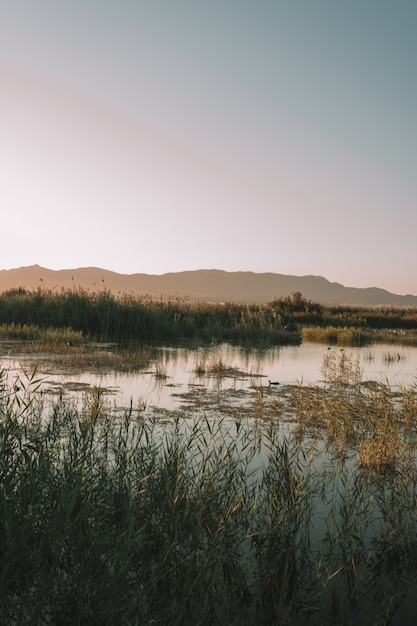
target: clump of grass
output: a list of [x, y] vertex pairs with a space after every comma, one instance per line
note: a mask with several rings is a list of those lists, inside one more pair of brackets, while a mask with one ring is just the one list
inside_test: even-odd
[[207, 358], [205, 354], [201, 355], [196, 361], [194, 366], [193, 371], [196, 375], [196, 376], [201, 377], [205, 376], [207, 372]]
[[362, 379], [362, 375], [359, 358], [352, 355], [343, 349], [339, 351], [333, 349], [326, 352], [323, 358], [321, 369], [324, 379], [326, 383], [342, 385], [359, 385]]
[[193, 371], [198, 377], [213, 376], [219, 379], [229, 375], [237, 375], [237, 370], [227, 365], [224, 361], [220, 353], [216, 352], [209, 357], [205, 354], [200, 357], [195, 363]]
[[210, 359], [207, 369], [208, 373], [217, 377], [221, 377], [226, 375], [226, 373], [229, 369], [224, 361], [220, 355], [214, 354]]
[[94, 386], [87, 390], [85, 394], [85, 414], [88, 419], [94, 422], [102, 415], [104, 414], [107, 408], [105, 402], [104, 397], [105, 389], [100, 387]]
[[[294, 405], [300, 434], [305, 429], [322, 429], [338, 454], [345, 455], [351, 450], [355, 450], [358, 466], [378, 474], [398, 471], [400, 459], [412, 458], [415, 453], [415, 436], [413, 432], [415, 426], [416, 410], [415, 390], [404, 390], [400, 393], [392, 391], [388, 384], [362, 385], [361, 372], [358, 360], [345, 351], [339, 352], [333, 350], [327, 352], [323, 359], [322, 371], [328, 388], [298, 386], [293, 392]], [[407, 437], [404, 428], [406, 422], [409, 430]]]
[[266, 388], [262, 385], [257, 384], [252, 378], [251, 383], [251, 388], [254, 393], [254, 414], [255, 418], [259, 418], [264, 415], [265, 405]]
[[373, 330], [373, 340], [374, 342], [415, 346], [417, 343], [417, 333], [415, 329], [394, 329], [389, 328], [382, 330]]
[[324, 327], [303, 327], [301, 331], [302, 340], [305, 341], [325, 343], [333, 345], [348, 346], [358, 346], [365, 345], [371, 342], [374, 338], [373, 333], [365, 329], [353, 327], [343, 327], [328, 326]]
[[48, 348], [67, 345], [80, 345], [87, 340], [81, 331], [76, 331], [70, 328], [54, 327], [49, 327], [43, 328], [34, 324], [26, 324], [4, 323], [0, 325], [0, 338], [4, 340], [24, 342], [30, 342], [36, 344], [38, 348], [40, 347]]

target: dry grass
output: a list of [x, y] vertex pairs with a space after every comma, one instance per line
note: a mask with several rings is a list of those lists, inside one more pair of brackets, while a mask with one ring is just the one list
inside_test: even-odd
[[355, 452], [359, 467], [378, 473], [398, 471], [403, 459], [413, 459], [416, 453], [417, 404], [416, 399], [417, 390], [415, 387], [394, 391], [388, 385], [383, 383], [368, 385], [362, 383], [359, 362], [346, 352], [332, 351], [325, 355], [322, 369], [326, 383], [324, 387], [305, 386], [300, 385], [293, 390], [293, 403], [299, 434], [306, 430], [319, 430], [327, 436], [328, 440], [338, 455], [346, 455], [350, 449]]

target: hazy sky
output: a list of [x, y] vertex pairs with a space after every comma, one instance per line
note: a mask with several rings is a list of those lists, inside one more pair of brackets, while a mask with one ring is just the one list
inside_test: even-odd
[[379, 286], [397, 293], [417, 293], [416, 252], [417, 226], [417, 0], [403, 0], [0, 0], [0, 191], [1, 223], [0, 270], [38, 263], [52, 269], [97, 266], [123, 273], [160, 273], [209, 268], [302, 275], [315, 274], [353, 287]]

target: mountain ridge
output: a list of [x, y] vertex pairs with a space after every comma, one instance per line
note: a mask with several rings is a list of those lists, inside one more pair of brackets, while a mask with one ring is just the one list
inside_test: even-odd
[[399, 295], [377, 287], [358, 288], [345, 286], [337, 282], [331, 282], [324, 277], [315, 275], [297, 276], [266, 272], [240, 271], [230, 272], [219, 269], [188, 270], [180, 272], [169, 272], [161, 275], [144, 273], [124, 274], [97, 267], [86, 267], [58, 270], [52, 270], [36, 264], [7, 270], [0, 270], [0, 293], [11, 289], [24, 288], [30, 290], [41, 288], [52, 289], [82, 288], [91, 291], [107, 290], [116, 295], [126, 294], [147, 296], [160, 299], [177, 298], [187, 298], [192, 301], [209, 302], [227, 302], [260, 304], [269, 302], [276, 298], [285, 297], [295, 292], [301, 292], [306, 299], [326, 305], [393, 306], [417, 307], [417, 295]]

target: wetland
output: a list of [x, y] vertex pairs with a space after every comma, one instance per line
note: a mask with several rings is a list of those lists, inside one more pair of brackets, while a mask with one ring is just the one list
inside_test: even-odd
[[0, 297], [0, 476], [1, 622], [7, 624], [385, 624], [415, 624], [417, 613], [417, 465], [417, 354], [413, 311], [327, 311], [294, 296], [264, 308], [211, 306], [126, 300], [122, 305], [105, 294], [17, 292]]

